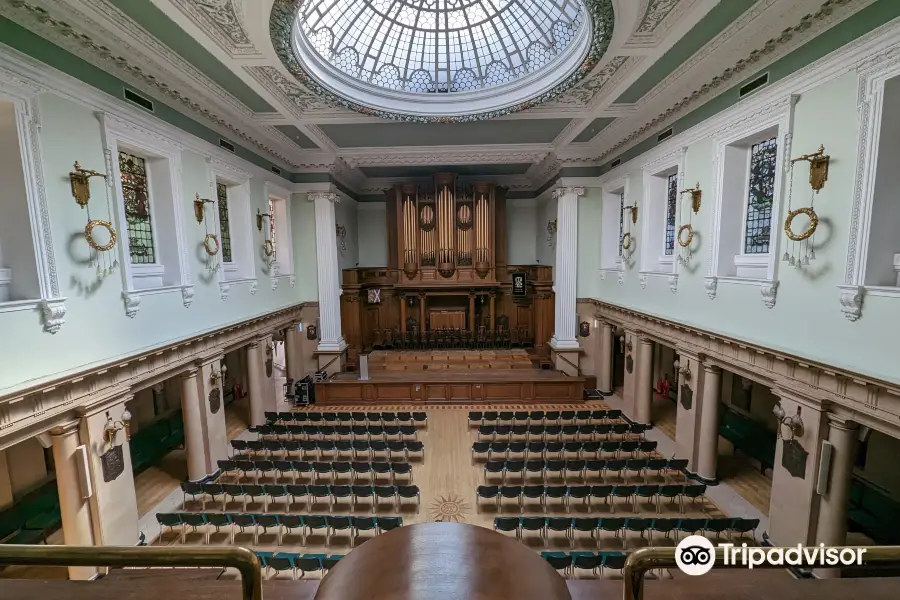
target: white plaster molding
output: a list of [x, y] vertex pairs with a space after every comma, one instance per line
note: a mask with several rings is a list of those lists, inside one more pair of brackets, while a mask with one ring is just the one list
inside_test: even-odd
[[707, 276], [704, 280], [704, 285], [706, 293], [710, 299], [715, 299], [717, 291], [718, 279], [714, 276]]
[[220, 299], [224, 301], [228, 298], [230, 290], [230, 283], [227, 281], [220, 281], [219, 283]]
[[340, 197], [338, 193], [330, 192], [314, 191], [307, 194], [307, 200], [311, 202], [315, 202], [318, 200], [325, 200], [332, 203], [340, 202]]
[[392, 147], [363, 147], [341, 150], [341, 156], [350, 167], [430, 165], [501, 164], [532, 163], [543, 160], [551, 150], [551, 146], [547, 144], [496, 144], [483, 145], [471, 150], [462, 149], [456, 146]]
[[857, 321], [861, 316], [864, 296], [866, 289], [862, 286], [842, 285], [838, 287], [840, 293], [840, 299], [841, 309], [846, 318], [852, 322]]
[[648, 277], [646, 273], [640, 273], [639, 276], [639, 282], [641, 289], [646, 289], [648, 280]]
[[46, 299], [42, 301], [42, 312], [44, 320], [44, 327], [45, 331], [52, 334], [58, 332], [61, 327], [65, 322], [66, 311], [65, 298], [57, 298], [55, 299]]
[[875, 197], [875, 189], [884, 105], [884, 93], [886, 80], [900, 75], [900, 44], [895, 44], [873, 55], [858, 66], [858, 90], [857, 103], [859, 127], [854, 191], [851, 208], [850, 226], [844, 284], [839, 286], [842, 311], [849, 320], [854, 321], [860, 318], [864, 296], [872, 286], [865, 285], [867, 263], [871, 232], [871, 226]]
[[271, 280], [270, 284], [271, 288], [273, 291], [277, 290], [278, 286], [278, 276], [271, 276]]
[[181, 287], [182, 301], [185, 308], [189, 308], [192, 305], [195, 292], [193, 285], [186, 285]]
[[776, 298], [779, 282], [777, 281], [760, 282], [760, 291], [762, 299], [766, 307], [770, 309], [773, 308], [776, 302]]
[[620, 270], [618, 274], [617, 281], [620, 286], [624, 285], [624, 270]]
[[678, 274], [672, 274], [668, 276], [668, 282], [671, 293], [676, 293], [678, 288], [678, 281], [679, 277]]
[[296, 285], [296, 276], [292, 274], [289, 277], [289, 282], [291, 287], [294, 288]]
[[249, 291], [251, 295], [255, 295], [257, 293], [258, 289], [258, 281], [254, 280], [250, 282]]
[[140, 307], [141, 295], [137, 293], [126, 291], [122, 291], [122, 295], [126, 315], [130, 318], [134, 318], [136, 315]]

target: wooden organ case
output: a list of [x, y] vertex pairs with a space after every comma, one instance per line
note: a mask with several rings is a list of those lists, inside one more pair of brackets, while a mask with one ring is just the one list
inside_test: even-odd
[[[463, 183], [453, 173], [438, 173], [429, 183], [415, 182], [397, 184], [385, 191], [387, 222], [388, 265], [383, 268], [348, 269], [343, 272], [342, 329], [348, 344], [348, 365], [353, 365], [360, 352], [381, 348], [400, 349], [503, 347], [533, 348], [543, 357], [549, 353], [547, 345], [553, 332], [552, 268], [541, 265], [507, 265], [506, 190], [490, 182]], [[512, 273], [523, 273], [527, 280], [527, 294], [512, 294]], [[449, 341], [440, 337], [449, 332]]]

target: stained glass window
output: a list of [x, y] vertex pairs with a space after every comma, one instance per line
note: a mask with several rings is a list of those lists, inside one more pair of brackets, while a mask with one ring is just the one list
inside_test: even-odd
[[230, 235], [229, 214], [227, 192], [227, 186], [221, 183], [217, 183], [217, 201], [219, 218], [220, 234], [220, 240], [223, 262], [232, 262], [232, 252]]
[[586, 11], [582, 2], [573, 0], [323, 0], [304, 3], [298, 18], [300, 32], [320, 56], [345, 73], [379, 87], [416, 93], [445, 93], [462, 92], [501, 85], [549, 66], [568, 49], [579, 30], [586, 26]]
[[764, 254], [769, 252], [777, 156], [777, 138], [774, 137], [751, 146], [750, 154], [749, 186], [744, 249], [744, 254]]
[[131, 264], [155, 264], [155, 255], [150, 207], [146, 162], [143, 158], [125, 152], [119, 151], [119, 165], [129, 241], [129, 249]]
[[665, 255], [674, 255], [676, 217], [678, 190], [678, 176], [676, 172], [668, 176], [667, 183], [666, 220], [665, 227]]
[[623, 246], [622, 248], [624, 233], [624, 192], [620, 194], [619, 227], [618, 257], [622, 257], [623, 253]]

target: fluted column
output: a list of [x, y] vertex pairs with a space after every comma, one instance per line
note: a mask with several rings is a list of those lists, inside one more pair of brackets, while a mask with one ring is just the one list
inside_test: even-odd
[[264, 368], [265, 359], [263, 346], [259, 339], [247, 345], [247, 363], [248, 387], [250, 411], [250, 425], [255, 426], [263, 425], [267, 422], [265, 418], [266, 404], [266, 378]]
[[[63, 535], [65, 545], [90, 546], [94, 545], [89, 500], [82, 497], [82, 489], [76, 455], [77, 449], [81, 445], [79, 435], [79, 423], [76, 421], [67, 425], [54, 427], [50, 431], [60, 506]], [[69, 579], [74, 580], [87, 580], [92, 578], [98, 573], [95, 567], [68, 567]]]
[[307, 195], [309, 200], [314, 202], [316, 223], [317, 271], [319, 306], [319, 319], [320, 341], [318, 345], [318, 352], [340, 352], [346, 349], [347, 345], [342, 335], [341, 328], [340, 297], [341, 293], [341, 277], [339, 267], [335, 234], [336, 229], [335, 204], [338, 200], [338, 194], [330, 192], [312, 192]]
[[285, 346], [286, 374], [287, 378], [297, 381], [303, 378], [302, 340], [297, 323], [291, 323], [286, 331], [284, 348]]
[[[849, 497], [858, 437], [858, 424], [841, 418], [828, 412], [828, 431], [827, 438], [833, 447], [833, 453], [828, 481], [827, 491], [820, 499], [816, 537], [817, 543], [823, 543], [827, 546], [841, 546], [846, 544]], [[840, 569], [817, 569], [815, 573], [820, 578], [832, 578], [840, 576]]]
[[650, 338], [640, 337], [638, 341], [636, 366], [636, 383], [634, 420], [640, 423], [650, 424], [652, 417], [652, 406], [653, 384], [652, 378], [654, 342]]
[[614, 326], [610, 323], [601, 320], [600, 327], [600, 345], [599, 362], [597, 370], [597, 383], [599, 391], [604, 394], [611, 394], [613, 390], [612, 379], [612, 365], [614, 345]]
[[185, 449], [187, 457], [188, 473], [189, 480], [196, 481], [204, 478], [208, 475], [203, 413], [202, 401], [200, 391], [201, 383], [199, 377], [200, 369], [193, 367], [181, 375], [181, 399], [184, 431]]
[[577, 246], [577, 231], [578, 199], [585, 192], [583, 187], [563, 187], [554, 190], [553, 196], [557, 201], [556, 257], [554, 272], [555, 312], [555, 327], [550, 346], [555, 350], [580, 349], [577, 339], [576, 308]]

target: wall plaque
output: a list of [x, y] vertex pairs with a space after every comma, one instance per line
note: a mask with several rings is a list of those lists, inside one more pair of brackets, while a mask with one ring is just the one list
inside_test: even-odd
[[682, 384], [680, 391], [680, 400], [682, 407], [686, 410], [692, 410], [693, 390], [686, 384]]
[[523, 271], [516, 271], [512, 273], [512, 297], [522, 297], [526, 296], [527, 284], [526, 273]]
[[586, 321], [582, 321], [579, 325], [579, 337], [588, 337], [590, 334], [590, 324]]
[[807, 461], [809, 454], [805, 450], [800, 443], [795, 440], [783, 441], [782, 456], [782, 466], [794, 477], [805, 479], [806, 467]]
[[626, 356], [626, 369], [629, 374], [633, 373], [633, 359], [631, 355]]
[[221, 407], [221, 390], [217, 387], [210, 390], [208, 397], [210, 408], [211, 414], [217, 414]]
[[306, 327], [307, 339], [310, 340], [317, 340], [317, 329], [316, 325], [311, 324]]
[[124, 471], [124, 463], [123, 446], [114, 446], [105, 453], [100, 456], [104, 482], [111, 482], [118, 478]]
[[381, 288], [367, 288], [367, 302], [371, 304], [379, 304], [381, 301]]

